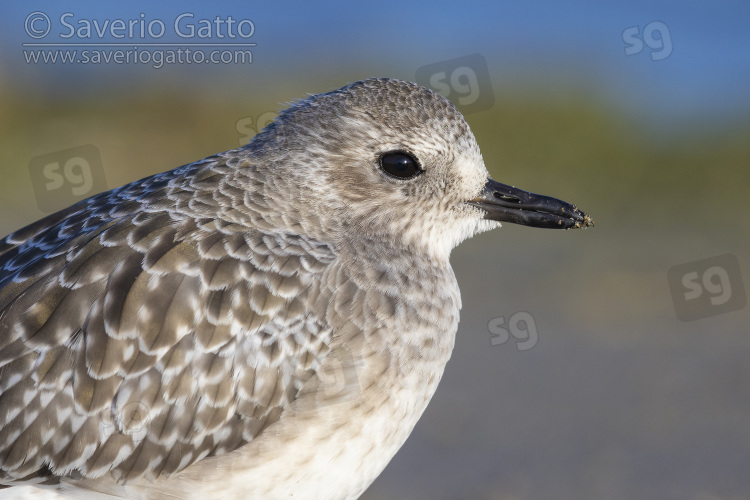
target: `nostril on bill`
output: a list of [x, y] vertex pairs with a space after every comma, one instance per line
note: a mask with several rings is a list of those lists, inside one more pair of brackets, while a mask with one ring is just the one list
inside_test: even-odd
[[503, 194], [495, 192], [496, 193], [493, 193], [495, 197], [508, 202], [517, 203], [521, 203], [522, 201], [520, 198], [512, 195]]

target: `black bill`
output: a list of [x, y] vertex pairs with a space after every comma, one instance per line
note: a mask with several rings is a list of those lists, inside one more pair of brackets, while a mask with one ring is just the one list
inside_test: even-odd
[[537, 227], [567, 229], [593, 226], [593, 220], [587, 215], [576, 208], [576, 206], [555, 198], [532, 193], [488, 179], [481, 196], [467, 202], [485, 211], [485, 219]]

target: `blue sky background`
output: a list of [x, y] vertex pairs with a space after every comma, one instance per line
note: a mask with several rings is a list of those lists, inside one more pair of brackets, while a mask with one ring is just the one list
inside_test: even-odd
[[[322, 6], [300, 2], [192, 2], [150, 4], [145, 2], [109, 4], [84, 0], [77, 2], [4, 2], [0, 10], [0, 82], [46, 92], [88, 92], [113, 85], [130, 89], [152, 85], [246, 85], [250, 91], [259, 86], [326, 80], [325, 75], [342, 75], [349, 80], [370, 76], [395, 76], [412, 79], [416, 69], [423, 65], [478, 52], [486, 58], [496, 92], [514, 86], [578, 87], [635, 115], [664, 124], [696, 123], [745, 117], [750, 107], [750, 4], [739, 2], [595, 2], [509, 1], [485, 4], [451, 2], [420, 4], [401, 2], [329, 2]], [[147, 20], [162, 19], [168, 27], [179, 13], [194, 12], [195, 19], [233, 16], [252, 20], [256, 27], [253, 64], [241, 67], [180, 65], [159, 69], [136, 65], [59, 65], [51, 67], [25, 64], [21, 44], [34, 41], [24, 31], [24, 19], [32, 11], [43, 11], [55, 22], [63, 12], [73, 12], [75, 20], [137, 19], [142, 12]], [[652, 61], [648, 46], [639, 54], [626, 57], [622, 31], [637, 25], [640, 29], [655, 20], [666, 24], [674, 51], [664, 60]], [[60, 41], [58, 23], [44, 41]], [[158, 41], [181, 41], [167, 35]]]

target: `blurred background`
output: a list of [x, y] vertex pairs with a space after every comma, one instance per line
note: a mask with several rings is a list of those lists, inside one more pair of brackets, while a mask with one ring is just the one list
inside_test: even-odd
[[244, 144], [290, 101], [372, 76], [390, 76], [422, 83], [446, 95], [462, 109], [477, 139], [493, 179], [576, 203], [597, 221], [593, 230], [556, 232], [509, 225], [462, 244], [451, 257], [464, 302], [456, 347], [439, 389], [407, 443], [362, 498], [366, 499], [744, 499], [750, 497], [750, 338], [746, 292], [750, 277], [750, 92], [750, 4], [739, 2], [528, 2], [407, 4], [403, 2], [209, 2], [168, 3], [30, 2], [0, 3], [0, 237], [92, 194]]

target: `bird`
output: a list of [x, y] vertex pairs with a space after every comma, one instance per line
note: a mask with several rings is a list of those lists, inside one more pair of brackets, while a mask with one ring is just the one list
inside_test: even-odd
[[293, 102], [246, 145], [92, 196], [0, 239], [0, 488], [7, 494], [24, 485], [83, 498], [182, 499], [202, 498], [357, 499], [375, 480], [408, 437], [435, 392], [454, 345], [462, 299], [449, 260], [452, 249], [466, 239], [507, 222], [535, 227], [569, 229], [593, 226], [591, 218], [571, 204], [491, 180], [475, 139], [463, 115], [448, 99], [418, 84], [391, 78], [371, 78]]

